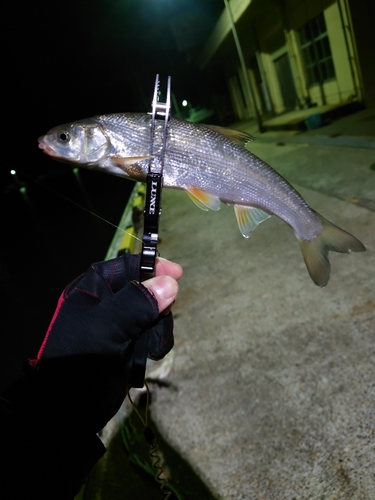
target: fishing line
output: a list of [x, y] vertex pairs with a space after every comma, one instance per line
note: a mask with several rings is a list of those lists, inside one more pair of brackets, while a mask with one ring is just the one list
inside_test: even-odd
[[83, 206], [51, 188], [47, 186], [38, 180], [21, 171], [19, 171], [21, 174], [36, 184], [40, 185], [45, 189], [83, 210], [97, 218], [119, 230], [125, 234], [129, 235], [133, 238], [142, 243], [142, 239], [139, 238], [130, 232], [123, 229], [92, 211]]
[[145, 418], [143, 418], [139, 411], [130, 397], [129, 388], [127, 390], [127, 396], [130, 403], [133, 409], [139, 418], [141, 422], [144, 427], [144, 436], [146, 441], [150, 446], [150, 451], [149, 455], [152, 461], [152, 465], [156, 472], [156, 480], [161, 484], [160, 489], [161, 493], [165, 496], [164, 500], [168, 500], [172, 494], [172, 492], [165, 488], [168, 481], [166, 477], [163, 477], [164, 469], [163, 465], [161, 463], [161, 456], [157, 453], [158, 447], [156, 436], [152, 428], [148, 426], [148, 415], [149, 409], [150, 393], [148, 385], [146, 381], [144, 381], [144, 385], [146, 389], [146, 399]]

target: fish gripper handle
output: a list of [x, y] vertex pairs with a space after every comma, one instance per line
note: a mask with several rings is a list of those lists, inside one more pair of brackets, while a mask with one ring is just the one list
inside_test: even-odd
[[159, 173], [149, 173], [147, 176], [147, 181], [146, 198], [144, 214], [144, 230], [140, 269], [141, 282], [154, 276], [155, 261], [157, 255], [158, 233], [158, 225], [160, 214], [160, 206], [162, 186], [162, 175]]
[[[170, 113], [170, 106], [171, 80], [168, 76], [167, 95], [166, 103], [158, 103], [159, 74], [156, 77], [152, 107], [150, 151], [151, 160], [150, 160], [146, 183], [146, 195], [144, 215], [144, 227], [140, 268], [140, 280], [144, 281], [155, 276], [155, 263], [157, 255], [158, 233], [159, 220], [161, 212], [161, 199], [164, 161], [164, 157], [166, 146], [168, 121]], [[148, 350], [148, 332], [144, 332], [134, 343], [133, 353], [128, 365], [128, 388], [142, 388], [144, 384]], [[156, 117], [157, 114], [164, 116], [164, 124], [161, 147], [157, 153], [155, 149]], [[158, 159], [155, 162], [155, 153]]]
[[[160, 214], [160, 204], [162, 184], [162, 175], [149, 173], [147, 177], [147, 181], [146, 200], [144, 216], [144, 230], [140, 269], [140, 279], [143, 281], [153, 277], [155, 273], [155, 262], [157, 255], [158, 231], [158, 222]], [[131, 369], [129, 374], [128, 387], [143, 388], [144, 382], [148, 349], [148, 332], [144, 332], [134, 343], [134, 348], [131, 363]]]

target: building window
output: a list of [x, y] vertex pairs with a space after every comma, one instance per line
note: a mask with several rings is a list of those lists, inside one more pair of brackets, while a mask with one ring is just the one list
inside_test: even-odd
[[323, 13], [320, 13], [319, 15], [306, 24], [299, 30], [300, 42], [305, 64], [307, 74], [308, 84], [311, 85], [318, 83], [322, 83], [328, 80], [335, 78], [335, 75], [330, 46]]

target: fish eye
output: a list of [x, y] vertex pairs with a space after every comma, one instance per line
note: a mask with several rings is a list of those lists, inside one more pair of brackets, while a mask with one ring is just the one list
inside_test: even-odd
[[62, 132], [58, 134], [58, 136], [59, 140], [64, 143], [69, 142], [70, 138], [70, 136], [68, 132]]

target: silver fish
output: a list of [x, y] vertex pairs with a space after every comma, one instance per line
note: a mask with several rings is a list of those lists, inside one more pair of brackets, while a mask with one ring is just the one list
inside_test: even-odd
[[[292, 228], [300, 244], [307, 269], [315, 284], [322, 287], [328, 283], [330, 273], [329, 250], [344, 253], [365, 251], [365, 247], [358, 239], [331, 223], [309, 207], [299, 193], [269, 165], [246, 149], [245, 145], [253, 139], [249, 134], [236, 130], [214, 126], [192, 123], [172, 118], [169, 123], [163, 173], [163, 186], [185, 190], [196, 204], [204, 210], [219, 210], [221, 202], [233, 205], [240, 230], [244, 237], [249, 237], [257, 225], [271, 215], [276, 215]], [[97, 116], [54, 127], [38, 139], [39, 147], [47, 154], [55, 159], [90, 169], [96, 169], [138, 181], [145, 181], [151, 159], [158, 160], [158, 151], [150, 157], [150, 133], [151, 115], [138, 113], [116, 113]], [[165, 122], [159, 121], [156, 128], [162, 132]]]

